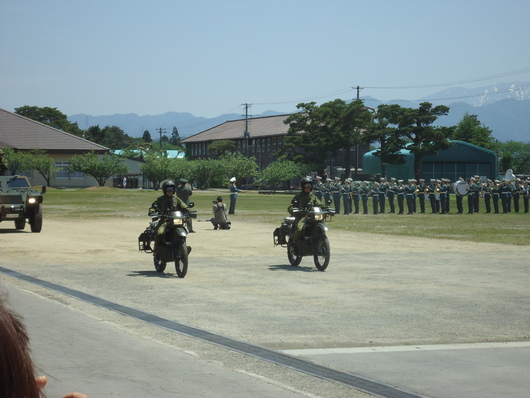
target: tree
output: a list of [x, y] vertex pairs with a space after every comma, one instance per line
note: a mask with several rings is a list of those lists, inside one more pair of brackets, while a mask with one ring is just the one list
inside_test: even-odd
[[16, 152], [13, 148], [7, 147], [2, 149], [2, 168], [6, 170], [2, 171], [13, 175], [17, 174], [17, 171], [22, 171], [31, 170], [31, 166], [29, 163], [30, 159], [25, 152]]
[[300, 178], [307, 174], [310, 169], [308, 165], [302, 164], [290, 160], [280, 159], [271, 163], [260, 173], [260, 177], [259, 179], [260, 183], [270, 185], [274, 187], [280, 185], [280, 183], [290, 181], [294, 179]]
[[372, 119], [372, 113], [371, 109], [366, 107], [362, 100], [357, 100], [347, 103], [344, 100], [338, 99], [333, 101], [325, 103], [320, 106], [321, 122], [323, 127], [327, 126], [327, 139], [331, 141], [331, 151], [333, 156], [337, 154], [341, 148], [344, 152], [344, 160], [343, 165], [345, 169], [345, 177], [351, 176], [351, 149], [357, 144], [361, 142], [363, 131], [367, 129]]
[[107, 126], [102, 130], [103, 136], [103, 140], [100, 144], [114, 150], [117, 149], [124, 149], [128, 144], [131, 138], [120, 128], [116, 126]]
[[79, 128], [77, 123], [72, 123], [68, 121], [67, 116], [55, 108], [31, 106], [26, 105], [21, 107], [15, 108], [15, 113], [22, 116], [29, 118], [63, 131], [79, 136], [83, 136], [83, 131]]
[[70, 165], [69, 167], [70, 171], [78, 171], [90, 176], [94, 177], [100, 186], [104, 186], [106, 181], [115, 174], [126, 174], [128, 170], [126, 165], [122, 164], [123, 159], [115, 155], [110, 154], [106, 154], [102, 156], [99, 156], [93, 152], [83, 155], [74, 155], [70, 160]]
[[197, 159], [190, 162], [191, 168], [190, 173], [190, 177], [200, 188], [219, 187], [223, 186], [223, 181], [226, 180], [224, 168], [220, 159]]
[[508, 142], [499, 144], [500, 148], [499, 157], [501, 170], [505, 172], [509, 169], [513, 170], [515, 174], [530, 174], [530, 143], [525, 143], [513, 141], [508, 141]]
[[227, 179], [234, 177], [239, 181], [244, 180], [248, 183], [250, 179], [257, 176], [259, 167], [255, 157], [248, 158], [244, 155], [238, 152], [239, 153], [226, 153], [219, 159], [221, 163], [221, 167], [224, 171]]
[[284, 146], [283, 153], [293, 160], [309, 164], [318, 164], [324, 170], [325, 160], [332, 156], [336, 156], [339, 150], [344, 150], [344, 164], [346, 176], [350, 176], [351, 164], [351, 149], [357, 144], [361, 142], [362, 131], [367, 128], [373, 114], [364, 104], [362, 100], [358, 100], [347, 103], [343, 100], [338, 99], [318, 106], [313, 102], [306, 104], [301, 104], [297, 106], [302, 112], [291, 115], [284, 122], [290, 126], [287, 135], [284, 140]]
[[216, 140], [211, 143], [208, 147], [208, 153], [209, 157], [214, 158], [218, 158], [224, 154], [228, 152], [235, 152], [237, 145], [235, 141], [229, 140]]
[[170, 144], [174, 146], [179, 146], [181, 141], [181, 140], [177, 127], [173, 127], [171, 138], [169, 141]]
[[147, 143], [151, 143], [153, 141], [149, 131], [147, 130], [145, 130], [142, 137], [143, 142]]
[[302, 163], [318, 165], [318, 168], [322, 171], [325, 167], [325, 160], [329, 158], [332, 151], [331, 141], [327, 135], [327, 126], [323, 126], [319, 109], [314, 101], [310, 103], [301, 103], [296, 106], [301, 111], [291, 115], [283, 122], [289, 125], [288, 132], [284, 139], [284, 145], [280, 150], [280, 154], [286, 156], [287, 159]]
[[449, 148], [451, 144], [449, 140], [454, 129], [453, 127], [434, 127], [430, 125], [440, 116], [445, 115], [449, 112], [449, 107], [441, 105], [433, 108], [431, 103], [423, 102], [418, 109], [408, 108], [401, 108], [397, 116], [398, 127], [400, 135], [410, 140], [411, 144], [406, 147], [414, 156], [414, 171], [416, 179], [421, 179], [421, 163], [422, 157], [426, 155], [435, 154], [440, 150], [444, 150]]
[[167, 153], [155, 150], [148, 150], [144, 156], [144, 163], [140, 165], [140, 169], [146, 179], [150, 181], [155, 189], [159, 188], [161, 182], [166, 179], [173, 178], [172, 159], [168, 158]]
[[39, 150], [35, 149], [27, 152], [28, 159], [28, 163], [29, 169], [33, 170], [37, 170], [41, 176], [45, 179], [48, 187], [53, 179], [54, 179], [58, 169], [55, 165], [54, 159], [47, 155], [44, 150]]
[[380, 158], [381, 164], [382, 176], [386, 176], [386, 164], [400, 165], [405, 163], [405, 157], [400, 151], [406, 146], [406, 141], [399, 133], [399, 129], [395, 126], [398, 122], [398, 118], [401, 108], [398, 104], [390, 105], [380, 104], [376, 113], [367, 131], [363, 134], [362, 139], [365, 143], [379, 142], [380, 146], [375, 150], [374, 155]]
[[491, 150], [495, 150], [496, 143], [494, 138], [492, 135], [492, 130], [484, 126], [478, 119], [477, 115], [470, 115], [466, 112], [462, 119], [456, 127], [452, 137], [455, 140], [460, 140]]
[[105, 126], [102, 130], [99, 126], [92, 126], [87, 129], [85, 137], [87, 139], [98, 144], [105, 146], [110, 149], [123, 149], [127, 147], [132, 140], [122, 129], [116, 126]]

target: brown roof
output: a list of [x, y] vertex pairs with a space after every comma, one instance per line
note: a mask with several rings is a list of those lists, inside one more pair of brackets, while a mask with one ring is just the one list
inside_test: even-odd
[[41, 149], [51, 153], [81, 153], [93, 151], [97, 153], [103, 153], [108, 151], [108, 148], [44, 124], [0, 108], [0, 148], [9, 147], [21, 150]]
[[[207, 142], [217, 140], [232, 140], [244, 138], [245, 126], [245, 119], [239, 119], [226, 122], [209, 129], [186, 138], [181, 141], [184, 143]], [[275, 136], [286, 136], [289, 126], [283, 123], [290, 115], [286, 115], [280, 115], [252, 118], [248, 119], [248, 131], [251, 138], [259, 138]]]

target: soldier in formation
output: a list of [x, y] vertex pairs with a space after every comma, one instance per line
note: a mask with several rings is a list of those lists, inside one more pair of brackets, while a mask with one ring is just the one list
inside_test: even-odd
[[[332, 182], [328, 177], [324, 183], [321, 178], [317, 177], [315, 187], [315, 196], [319, 192], [325, 200], [333, 200], [338, 215], [342, 206], [344, 215], [360, 213], [362, 204], [362, 214], [368, 214], [368, 202], [371, 197], [373, 214], [385, 213], [386, 208], [386, 200], [388, 200], [388, 213], [396, 213], [395, 201], [397, 198], [397, 214], [404, 214], [406, 205], [408, 215], [419, 213], [426, 213], [426, 201], [428, 199], [432, 214], [450, 214], [451, 192], [456, 193], [456, 205], [458, 214], [464, 214], [464, 196], [467, 191], [467, 214], [473, 214], [479, 212], [481, 207], [480, 202], [484, 201], [484, 212], [499, 214], [502, 207], [502, 213], [506, 214], [512, 211], [528, 213], [530, 196], [530, 179], [498, 180], [481, 180], [480, 176], [474, 175], [468, 179], [468, 184], [461, 176], [456, 183], [465, 185], [464, 193], [459, 192], [448, 178], [431, 179], [428, 184], [422, 179], [409, 179], [406, 184], [401, 180], [391, 177], [388, 182], [384, 177], [375, 182], [365, 181], [354, 181], [350, 178], [346, 178], [343, 183], [338, 176]], [[419, 205], [417, 209], [417, 198]]]

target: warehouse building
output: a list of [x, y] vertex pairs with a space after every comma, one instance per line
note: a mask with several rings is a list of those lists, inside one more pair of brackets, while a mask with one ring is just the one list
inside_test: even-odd
[[[441, 150], [438, 154], [423, 156], [421, 166], [422, 174], [421, 178], [425, 180], [447, 178], [453, 181], [457, 181], [459, 177], [467, 179], [472, 176], [479, 175], [484, 181], [486, 178], [494, 180], [498, 177], [498, 161], [497, 156], [494, 152], [463, 141], [459, 141], [455, 140], [447, 150]], [[393, 177], [407, 181], [406, 180], [410, 178], [415, 178], [414, 169], [414, 155], [405, 149], [400, 152], [405, 156], [405, 163], [401, 165], [386, 164], [386, 178]], [[382, 169], [381, 164], [381, 159], [373, 154], [377, 151], [374, 150], [363, 155], [364, 173], [377, 177], [381, 176]]]

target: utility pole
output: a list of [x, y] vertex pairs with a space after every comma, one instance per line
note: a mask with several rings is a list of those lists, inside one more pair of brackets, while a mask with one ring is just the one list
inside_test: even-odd
[[[356, 159], [355, 164], [355, 176], [357, 177], [359, 173], [359, 154], [360, 146], [358, 140], [355, 145], [355, 155]], [[356, 87], [352, 87], [352, 88], [356, 89], [357, 93], [356, 98], [358, 101], [360, 98], [360, 90], [364, 89], [358, 85]]]
[[159, 137], [160, 135], [159, 141], [161, 151], [162, 149], [162, 131], [166, 132], [166, 129], [158, 128], [160, 129], [156, 129], [159, 131]]
[[357, 93], [356, 98], [358, 101], [360, 98], [360, 90], [364, 89], [362, 88], [364, 87], [360, 87], [358, 84], [356, 87], [351, 87], [355, 89], [356, 89]]
[[251, 104], [245, 103], [246, 104], [241, 104], [244, 106], [245, 110], [245, 130], [244, 134], [245, 142], [245, 151], [247, 158], [249, 153], [248, 145], [250, 136], [248, 129], [249, 120], [249, 116], [252, 116], [248, 114], [249, 109], [251, 106]]

